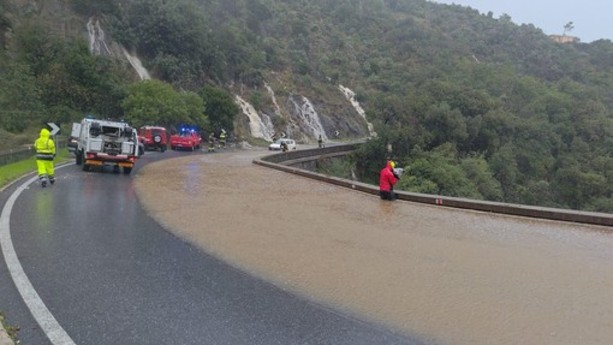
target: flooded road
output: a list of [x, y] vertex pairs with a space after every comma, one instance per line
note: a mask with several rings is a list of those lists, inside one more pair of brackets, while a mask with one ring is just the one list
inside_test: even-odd
[[443, 344], [612, 344], [613, 337], [613, 233], [606, 233], [607, 228], [538, 220], [444, 208], [400, 201], [383, 203], [378, 197], [254, 165], [251, 159], [269, 152], [254, 150], [186, 157], [154, 163], [139, 171], [136, 181], [138, 197], [149, 213], [170, 231], [240, 269], [267, 280], [283, 288], [364, 319], [381, 323], [398, 330]]

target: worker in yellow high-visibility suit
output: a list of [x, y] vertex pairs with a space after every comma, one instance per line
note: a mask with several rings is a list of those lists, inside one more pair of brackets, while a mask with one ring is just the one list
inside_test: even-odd
[[39, 179], [43, 188], [47, 186], [47, 179], [51, 184], [55, 184], [54, 169], [54, 160], [56, 153], [56, 149], [54, 141], [50, 136], [49, 129], [43, 128], [40, 132], [39, 138], [35, 140], [34, 146], [36, 153], [36, 161]]

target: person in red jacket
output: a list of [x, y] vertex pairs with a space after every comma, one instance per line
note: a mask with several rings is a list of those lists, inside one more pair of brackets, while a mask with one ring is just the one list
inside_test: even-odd
[[395, 163], [391, 160], [387, 162], [385, 167], [381, 170], [380, 175], [380, 195], [381, 199], [386, 200], [395, 200], [395, 194], [393, 191], [393, 186], [399, 181], [393, 170], [395, 167]]

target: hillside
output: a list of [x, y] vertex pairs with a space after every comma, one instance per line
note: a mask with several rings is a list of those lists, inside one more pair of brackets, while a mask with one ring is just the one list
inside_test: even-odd
[[[0, 0], [0, 28], [3, 48], [0, 54], [2, 128], [16, 133], [45, 118], [67, 124], [87, 113], [126, 118], [137, 124], [153, 121], [168, 125], [193, 121], [209, 131], [231, 126], [236, 136], [266, 140], [283, 131], [303, 142], [314, 141], [319, 134], [333, 141], [369, 136], [368, 121], [379, 135], [356, 156], [356, 173], [365, 181], [374, 182], [386, 156], [393, 156], [408, 168], [409, 176], [400, 182], [400, 189], [511, 202], [613, 212], [613, 43], [607, 39], [591, 43], [560, 44], [552, 41], [539, 29], [531, 25], [516, 25], [510, 17], [493, 18], [468, 8], [419, 0], [227, 0], [52, 1]], [[171, 85], [171, 90], [155, 82], [145, 86], [135, 85], [139, 78], [121, 53], [92, 55], [86, 27], [92, 19], [99, 22], [109, 46], [120, 47], [139, 59], [152, 77]], [[172, 99], [173, 106], [161, 112], [162, 104], [137, 112], [151, 102], [148, 94], [156, 94], [157, 99]]]

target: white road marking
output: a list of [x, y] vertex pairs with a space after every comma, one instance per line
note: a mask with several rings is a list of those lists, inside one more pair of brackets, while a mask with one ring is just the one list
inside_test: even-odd
[[25, 273], [15, 252], [10, 233], [10, 216], [15, 202], [21, 193], [32, 183], [38, 180], [37, 175], [24, 183], [10, 196], [5, 205], [0, 216], [0, 247], [3, 253], [6, 264], [14, 283], [31, 313], [53, 345], [76, 345], [70, 337], [60, 325], [48, 309], [32, 285]]

